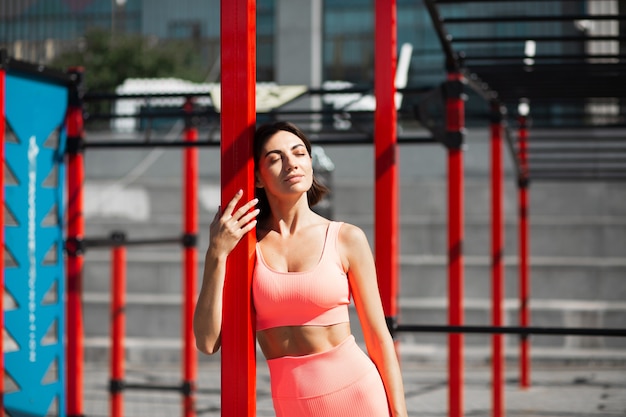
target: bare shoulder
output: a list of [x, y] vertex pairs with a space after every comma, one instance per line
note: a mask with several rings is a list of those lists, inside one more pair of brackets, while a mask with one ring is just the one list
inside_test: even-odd
[[348, 223], [343, 223], [339, 231], [338, 237], [341, 244], [349, 246], [360, 245], [367, 242], [367, 238], [365, 234], [362, 229], [352, 224]]
[[372, 255], [368, 240], [366, 235], [362, 229], [354, 225], [345, 222], [339, 230], [338, 241], [339, 251], [345, 271], [349, 271], [351, 269], [351, 265], [360, 263], [372, 257]]

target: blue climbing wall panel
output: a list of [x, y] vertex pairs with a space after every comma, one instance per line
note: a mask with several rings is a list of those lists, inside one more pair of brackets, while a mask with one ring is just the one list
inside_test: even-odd
[[5, 245], [4, 264], [5, 304], [4, 319], [6, 336], [4, 345], [5, 383], [4, 407], [7, 414], [13, 417], [31, 417], [51, 415], [65, 416], [64, 322], [64, 264], [63, 252], [64, 166], [63, 159], [65, 142], [64, 121], [68, 99], [68, 87], [31, 74], [27, 75], [6, 71], [5, 79], [4, 99], [5, 117]]

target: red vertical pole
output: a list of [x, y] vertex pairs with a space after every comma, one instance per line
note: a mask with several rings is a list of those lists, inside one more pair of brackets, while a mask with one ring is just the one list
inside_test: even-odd
[[84, 416], [83, 405], [83, 397], [84, 331], [82, 307], [83, 277], [83, 244], [84, 232], [83, 201], [84, 167], [83, 150], [84, 134], [82, 104], [82, 99], [79, 93], [80, 83], [82, 79], [82, 67], [72, 71], [77, 78], [77, 82], [70, 92], [69, 104], [66, 119], [67, 147], [68, 153], [67, 178], [68, 197], [67, 220], [67, 292], [66, 296], [67, 344], [67, 417], [80, 417]]
[[397, 274], [398, 244], [398, 174], [397, 115], [395, 104], [395, 79], [397, 55], [396, 16], [396, 0], [375, 0], [375, 94], [376, 100], [375, 125], [375, 254], [380, 291], [385, 317], [393, 336], [397, 321], [397, 298], [398, 278]]
[[[520, 303], [520, 326], [525, 327], [530, 325], [529, 299], [530, 295], [529, 256], [529, 206], [528, 187], [529, 183], [528, 172], [528, 161], [527, 152], [528, 142], [527, 117], [523, 115], [518, 118], [519, 124], [518, 148], [521, 167], [520, 177], [518, 181], [519, 205], [519, 265], [520, 287], [519, 291]], [[520, 339], [520, 384], [521, 388], [530, 388], [530, 343], [528, 334], [523, 334]]]
[[[0, 248], [4, 248], [4, 205], [5, 201], [4, 184], [4, 167], [5, 155], [4, 151], [5, 135], [5, 80], [5, 71], [0, 68], [0, 163], [3, 167], [0, 171], [0, 202], [2, 205], [2, 210], [0, 210]], [[0, 371], [4, 376], [4, 336], [0, 341]], [[4, 388], [4, 377], [0, 382], [0, 414], [4, 415], [4, 404], [3, 400]], [[4, 295], [0, 300], [0, 330], [4, 330]], [[0, 289], [4, 290], [4, 264], [0, 270]]]
[[[491, 228], [492, 235], [491, 242], [491, 267], [492, 289], [492, 325], [498, 327], [503, 325], [504, 273], [503, 255], [504, 251], [504, 214], [503, 209], [504, 187], [504, 181], [502, 149], [503, 128], [502, 123], [502, 108], [499, 103], [493, 102], [491, 112], [491, 124], [490, 128], [491, 138]], [[501, 417], [505, 415], [504, 398], [504, 350], [502, 334], [492, 334], [492, 417]]]
[[[112, 248], [112, 270], [111, 303], [111, 336], [110, 373], [110, 409], [111, 417], [122, 417], [124, 413], [123, 391], [125, 372], [124, 344], [125, 332], [126, 266], [126, 246], [119, 245]], [[120, 241], [123, 241], [123, 235], [120, 235]]]
[[[221, 113], [221, 199], [223, 208], [239, 190], [243, 190], [242, 201], [247, 202], [254, 197], [254, 167], [252, 153], [252, 146], [256, 121], [255, 97], [256, 81], [256, 0], [221, 0]], [[228, 257], [223, 306], [221, 395], [222, 416], [233, 417], [253, 417], [256, 413], [256, 372], [255, 341], [251, 293], [251, 282], [254, 262], [255, 234], [251, 232], [247, 234]]]
[[[183, 367], [182, 371], [183, 387], [183, 417], [195, 417], [195, 397], [197, 374], [197, 354], [192, 324], [197, 290], [198, 270], [197, 247], [198, 223], [198, 197], [199, 173], [198, 148], [194, 146], [189, 146], [184, 149], [183, 165], [184, 169], [184, 226], [183, 273], [184, 277], [183, 284], [183, 335]], [[186, 120], [185, 134], [184, 140], [189, 143], [195, 143], [198, 139], [198, 131], [192, 122], [192, 117], [188, 116]], [[188, 113], [193, 111], [193, 102], [191, 98], [187, 98], [183, 109]]]
[[[464, 202], [463, 193], [464, 183], [463, 166], [464, 118], [464, 77], [458, 72], [453, 71], [448, 73], [445, 86], [446, 96], [446, 129], [445, 140], [448, 151], [448, 302], [448, 323], [452, 326], [461, 326], [463, 322], [463, 243], [464, 227], [463, 220]], [[452, 333], [448, 335], [449, 355], [449, 417], [463, 417], [463, 335], [459, 333]]]

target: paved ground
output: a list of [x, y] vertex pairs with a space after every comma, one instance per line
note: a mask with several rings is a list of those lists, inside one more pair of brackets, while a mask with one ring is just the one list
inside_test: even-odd
[[[516, 362], [508, 363], [505, 388], [506, 417], [605, 417], [626, 416], [626, 361], [595, 361], [587, 359], [572, 361], [540, 361], [532, 366], [532, 388], [525, 390], [519, 389]], [[410, 416], [431, 417], [444, 417], [448, 415], [447, 398], [447, 369], [444, 361], [432, 361], [409, 357], [402, 360], [403, 377], [405, 382], [406, 395]], [[168, 417], [181, 416], [181, 398], [178, 393], [164, 390], [127, 390], [124, 395], [125, 405], [125, 416], [130, 417]], [[480, 361], [471, 361], [465, 366], [464, 407], [465, 416], [491, 416], [490, 367]], [[108, 372], [106, 364], [88, 363], [85, 370], [85, 417], [108, 417]], [[220, 370], [219, 359], [200, 362], [197, 403], [198, 416], [215, 417], [220, 416]], [[127, 382], [132, 383], [166, 386], [180, 384], [179, 367], [172, 364], [128, 365], [126, 372]], [[259, 360], [257, 375], [257, 417], [274, 417], [269, 394], [269, 380], [265, 363]]]

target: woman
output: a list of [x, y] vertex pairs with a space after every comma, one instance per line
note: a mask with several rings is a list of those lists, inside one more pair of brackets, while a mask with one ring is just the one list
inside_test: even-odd
[[[222, 318], [222, 296], [225, 277], [226, 258], [242, 237], [256, 227], [257, 245], [252, 291], [257, 318], [257, 340], [269, 366], [273, 402], [277, 417], [362, 417], [407, 416], [401, 374], [392, 339], [387, 328], [378, 290], [373, 257], [365, 234], [354, 225], [330, 221], [310, 210], [328, 191], [314, 178], [310, 142], [296, 126], [285, 121], [262, 126], [256, 131], [254, 141], [255, 183], [257, 198], [235, 209], [242, 196], [241, 190], [214, 219], [210, 228], [210, 241], [206, 256], [203, 281], [194, 318], [194, 328], [198, 349], [211, 355], [219, 349]], [[348, 306], [352, 294], [360, 321], [369, 357], [356, 344], [350, 330]]]

